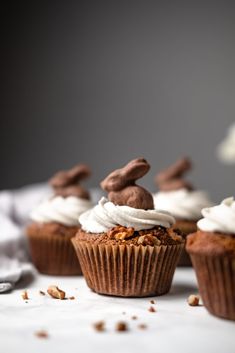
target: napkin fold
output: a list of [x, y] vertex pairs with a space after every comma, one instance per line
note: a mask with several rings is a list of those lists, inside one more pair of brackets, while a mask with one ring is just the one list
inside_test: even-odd
[[34, 271], [33, 266], [29, 263], [29, 259], [27, 246], [27, 242], [24, 235], [25, 226], [29, 223], [29, 216], [32, 209], [44, 198], [48, 197], [51, 193], [51, 189], [46, 183], [42, 183], [22, 188], [18, 190], [8, 191], [9, 190], [0, 192], [0, 293], [13, 289], [16, 283], [26, 274]]
[[13, 259], [3, 255], [1, 255], [0, 258], [0, 293], [1, 293], [12, 290], [17, 282], [25, 275], [29, 274], [33, 274], [34, 270], [33, 266], [29, 263], [23, 263], [16, 259]]

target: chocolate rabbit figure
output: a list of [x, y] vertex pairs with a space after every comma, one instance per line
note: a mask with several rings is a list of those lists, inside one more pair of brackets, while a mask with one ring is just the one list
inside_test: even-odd
[[171, 166], [156, 175], [155, 180], [156, 183], [161, 191], [170, 191], [177, 190], [182, 188], [186, 188], [188, 190], [193, 190], [193, 188], [192, 184], [188, 181], [183, 179], [184, 174], [189, 170], [191, 169], [192, 165], [191, 161], [187, 158], [186, 157], [181, 159], [177, 161]]
[[90, 195], [88, 191], [83, 188], [79, 183], [84, 179], [88, 177], [91, 173], [89, 167], [85, 165], [81, 164], [75, 166], [69, 170], [57, 172], [49, 181], [50, 185], [54, 188], [55, 195], [59, 195], [65, 197], [74, 196], [85, 199], [90, 199]]
[[152, 195], [147, 190], [140, 186], [136, 184], [136, 180], [144, 176], [149, 170], [150, 166], [146, 160], [142, 158], [138, 158], [130, 162], [122, 168], [114, 171], [110, 174], [101, 182], [101, 186], [104, 190], [108, 192], [108, 199], [112, 202], [117, 205], [124, 205], [139, 209], [145, 209], [145, 210], [154, 208]]

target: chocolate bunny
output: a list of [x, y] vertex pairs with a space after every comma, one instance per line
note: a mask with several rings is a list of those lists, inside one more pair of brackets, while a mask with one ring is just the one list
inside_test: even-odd
[[129, 162], [127, 165], [120, 169], [115, 170], [110, 174], [101, 182], [101, 186], [104, 190], [108, 192], [108, 199], [112, 202], [117, 205], [124, 205], [139, 209], [152, 209], [154, 208], [152, 195], [147, 190], [140, 186], [136, 184], [136, 180], [144, 176], [149, 170], [150, 166], [146, 160], [142, 158], [138, 158]]
[[90, 195], [88, 191], [83, 188], [79, 183], [86, 178], [91, 175], [90, 169], [85, 165], [81, 164], [75, 166], [69, 170], [57, 172], [49, 181], [50, 184], [53, 188], [55, 192], [55, 195], [59, 195], [64, 197], [73, 196], [79, 197], [85, 199], [90, 199]]
[[170, 191], [177, 190], [182, 188], [186, 188], [188, 190], [193, 190], [193, 188], [192, 184], [188, 181], [183, 179], [183, 175], [189, 170], [191, 169], [192, 165], [191, 161], [187, 158], [185, 157], [177, 161], [171, 166], [156, 175], [155, 180], [156, 183], [161, 191]]

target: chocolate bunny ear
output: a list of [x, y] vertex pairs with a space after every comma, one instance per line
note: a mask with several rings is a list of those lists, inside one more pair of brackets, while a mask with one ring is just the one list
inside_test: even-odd
[[78, 182], [84, 179], [85, 179], [91, 175], [91, 173], [90, 169], [87, 165], [83, 164], [81, 164], [74, 167], [68, 171], [69, 177], [71, 178], [72, 182]]
[[190, 160], [186, 157], [184, 157], [175, 162], [175, 163], [161, 172], [156, 175], [155, 180], [156, 183], [160, 189], [160, 190], [165, 191], [177, 190], [181, 188], [185, 188], [189, 190], [192, 190], [193, 188], [192, 184], [186, 180], [183, 179], [183, 175], [192, 168], [192, 164]]
[[123, 177], [122, 173], [122, 169], [117, 169], [108, 175], [100, 184], [102, 189], [108, 192], [114, 191], [118, 191], [122, 189], [126, 186], [127, 182], [125, 178]]
[[142, 158], [138, 158], [138, 159], [133, 160], [123, 167], [114, 171], [110, 174], [101, 182], [101, 186], [104, 190], [108, 192], [115, 191], [119, 191], [123, 189], [127, 186], [130, 185], [134, 185], [136, 180], [142, 177], [147, 173], [150, 168], [150, 166], [146, 160]]
[[77, 184], [80, 181], [88, 177], [91, 173], [89, 167], [85, 165], [81, 164], [77, 165], [70, 169], [71, 170], [57, 172], [49, 181], [50, 185], [54, 188], [58, 188], [65, 187], [69, 185]]
[[149, 163], [143, 158], [139, 158], [131, 161], [122, 169], [122, 172], [125, 178], [130, 182], [134, 182], [138, 179], [142, 177], [149, 171], [150, 167]]

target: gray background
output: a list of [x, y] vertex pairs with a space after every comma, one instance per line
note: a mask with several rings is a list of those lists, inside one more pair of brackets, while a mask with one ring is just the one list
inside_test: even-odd
[[190, 155], [196, 167], [190, 176], [197, 187], [208, 189], [215, 200], [233, 194], [234, 186], [235, 167], [224, 166], [216, 158], [215, 149], [224, 136], [227, 128], [234, 120], [235, 101], [234, 97], [235, 27], [235, 3], [227, 1], [184, 1], [144, 1], [65, 1], [45, 2], [29, 1], [9, 2], [3, 12], [1, 83], [2, 89], [0, 143], [0, 188], [13, 188], [47, 179], [58, 169], [69, 167], [78, 162], [86, 162], [93, 168], [93, 175], [88, 184], [93, 187], [111, 170], [138, 156], [145, 156], [152, 165], [151, 173], [143, 179], [143, 184], [154, 190], [153, 177], [156, 172], [182, 155]]

